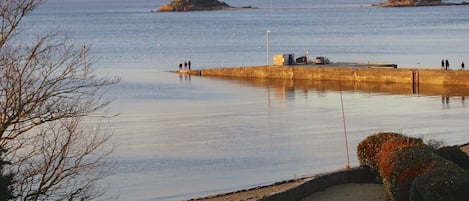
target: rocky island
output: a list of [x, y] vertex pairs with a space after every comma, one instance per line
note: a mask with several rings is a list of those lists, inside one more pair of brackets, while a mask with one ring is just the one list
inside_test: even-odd
[[444, 2], [441, 0], [389, 0], [385, 3], [375, 4], [372, 6], [383, 7], [407, 7], [426, 6], [439, 6], [458, 5], [469, 5], [469, 3], [464, 1], [465, 2], [459, 3], [454, 3]]
[[[171, 2], [167, 4], [161, 5], [157, 11], [160, 12], [170, 12], [191, 11], [200, 11], [215, 10], [230, 9], [234, 9], [236, 8], [229, 5], [224, 2], [221, 2], [217, 0], [172, 0]], [[245, 8], [251, 8], [249, 7], [242, 7]]]

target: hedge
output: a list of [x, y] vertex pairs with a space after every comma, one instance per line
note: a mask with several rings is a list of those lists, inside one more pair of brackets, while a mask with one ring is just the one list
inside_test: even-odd
[[388, 155], [389, 165], [384, 166], [380, 166], [379, 171], [383, 179], [383, 183], [388, 194], [391, 200], [408, 200], [410, 187], [413, 181], [416, 177], [437, 167], [458, 167], [453, 163], [446, 160], [438, 155], [431, 149], [427, 147], [422, 147], [413, 146], [409, 147], [402, 147], [392, 152]]
[[436, 168], [421, 175], [415, 178], [411, 186], [410, 191], [410, 201], [464, 201], [469, 200], [469, 175], [468, 171], [461, 168], [452, 166], [453, 167], [442, 167]]
[[390, 132], [386, 132], [384, 133], [378, 133], [370, 136], [361, 142], [359, 144], [357, 148], [357, 155], [361, 166], [366, 166], [376, 170], [378, 169], [378, 155], [382, 148], [382, 145], [391, 139], [413, 139], [416, 141], [420, 141], [421, 145], [424, 142], [420, 139], [407, 137], [401, 134]]
[[457, 147], [446, 147], [436, 150], [424, 144], [422, 140], [391, 132], [379, 133], [369, 136], [358, 145], [357, 150], [357, 155], [361, 166], [367, 166], [379, 173], [381, 177], [389, 198], [393, 201], [434, 201], [441, 200], [450, 201], [469, 200], [469, 170], [469, 157]]
[[365, 166], [369, 167], [373, 169], [377, 169], [378, 168], [377, 161], [377, 156], [379, 152], [381, 149], [382, 144], [386, 142], [389, 139], [397, 136], [400, 134], [394, 133], [378, 133], [373, 135], [369, 136], [359, 143], [357, 149], [357, 156], [359, 160], [360, 164], [360, 166]]
[[464, 152], [457, 146], [445, 146], [447, 147], [443, 147], [437, 150], [436, 153], [442, 157], [455, 163], [461, 167], [467, 170], [469, 170], [469, 156]]

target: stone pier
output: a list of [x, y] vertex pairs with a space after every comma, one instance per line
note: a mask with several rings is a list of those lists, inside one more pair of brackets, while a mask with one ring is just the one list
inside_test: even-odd
[[469, 71], [457, 70], [420, 69], [401, 68], [397, 69], [393, 68], [377, 67], [348, 67], [328, 65], [322, 66], [317, 65], [313, 66], [251, 66], [243, 67], [221, 68], [203, 69], [176, 71], [176, 73], [205, 76], [240, 77], [263, 78], [298, 79], [306, 80], [327, 81], [364, 82], [392, 83], [409, 84], [416, 86], [422, 85], [459, 86], [469, 87]]

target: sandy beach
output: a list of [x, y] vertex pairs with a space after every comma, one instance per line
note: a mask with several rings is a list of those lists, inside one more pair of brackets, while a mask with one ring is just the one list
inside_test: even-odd
[[[383, 185], [379, 184], [350, 183], [348, 184], [339, 185], [328, 188], [321, 192], [313, 194], [300, 200], [303, 201], [328, 201], [332, 200], [337, 201], [355, 200], [370, 201], [385, 201], [387, 200], [385, 191]], [[201, 198], [192, 199], [191, 201], [195, 200], [202, 201], [251, 201], [258, 200], [264, 197], [278, 193], [298, 186], [315, 178], [316, 177], [308, 177], [295, 180], [280, 182], [271, 185], [258, 187], [227, 193], [219, 194]], [[469, 155], [469, 143], [461, 146], [461, 150]]]

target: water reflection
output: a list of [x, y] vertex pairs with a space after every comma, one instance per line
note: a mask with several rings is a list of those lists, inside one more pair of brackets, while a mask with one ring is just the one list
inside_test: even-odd
[[[124, 200], [181, 199], [211, 192], [221, 192], [239, 189], [246, 185], [263, 183], [267, 184], [290, 178], [294, 175], [304, 175], [317, 174], [345, 167], [347, 144], [349, 145], [352, 166], [359, 164], [354, 154], [356, 145], [368, 135], [382, 131], [393, 131], [424, 138], [441, 140], [451, 145], [469, 142], [467, 132], [468, 128], [466, 123], [469, 113], [461, 108], [469, 89], [457, 87], [416, 87], [398, 84], [337, 82], [300, 80], [205, 77], [182, 75], [178, 77], [169, 77], [174, 82], [164, 85], [137, 85], [130, 88], [129, 93], [134, 91], [144, 94], [144, 99], [140, 94], [132, 95], [139, 102], [131, 101], [122, 108], [126, 109], [114, 123], [119, 146], [116, 155], [121, 160], [118, 171], [112, 180], [117, 189], [123, 189]], [[345, 94], [345, 118], [340, 113], [341, 109], [338, 95], [340, 90], [349, 91]], [[342, 123], [345, 119], [348, 143], [345, 142]], [[195, 185], [191, 181], [205, 181], [203, 185]], [[122, 179], [136, 182], [122, 184]]]
[[460, 99], [462, 109], [463, 108], [465, 108], [465, 96], [459, 96], [461, 97], [455, 96], [451, 97], [449, 96], [443, 95], [441, 96], [442, 108], [445, 109], [450, 109], [450, 102], [452, 102], [458, 99]]
[[179, 74], [179, 79], [182, 84], [182, 82], [186, 82], [190, 83], [191, 81], [191, 75], [184, 74], [183, 76], [183, 74]]
[[395, 83], [358, 82], [336, 81], [326, 81], [304, 80], [280, 79], [258, 78], [232, 77], [204, 77], [208, 79], [227, 80], [244, 85], [269, 88], [275, 91], [277, 97], [285, 99], [293, 98], [296, 96], [295, 91], [301, 90], [307, 95], [309, 91], [315, 91], [319, 93], [329, 91], [357, 91], [365, 93], [378, 93], [394, 95], [407, 95], [430, 96], [441, 96], [444, 103], [449, 103], [449, 100], [454, 97], [460, 97], [464, 104], [465, 96], [469, 96], [469, 86], [450, 86], [428, 85], [418, 85]]

